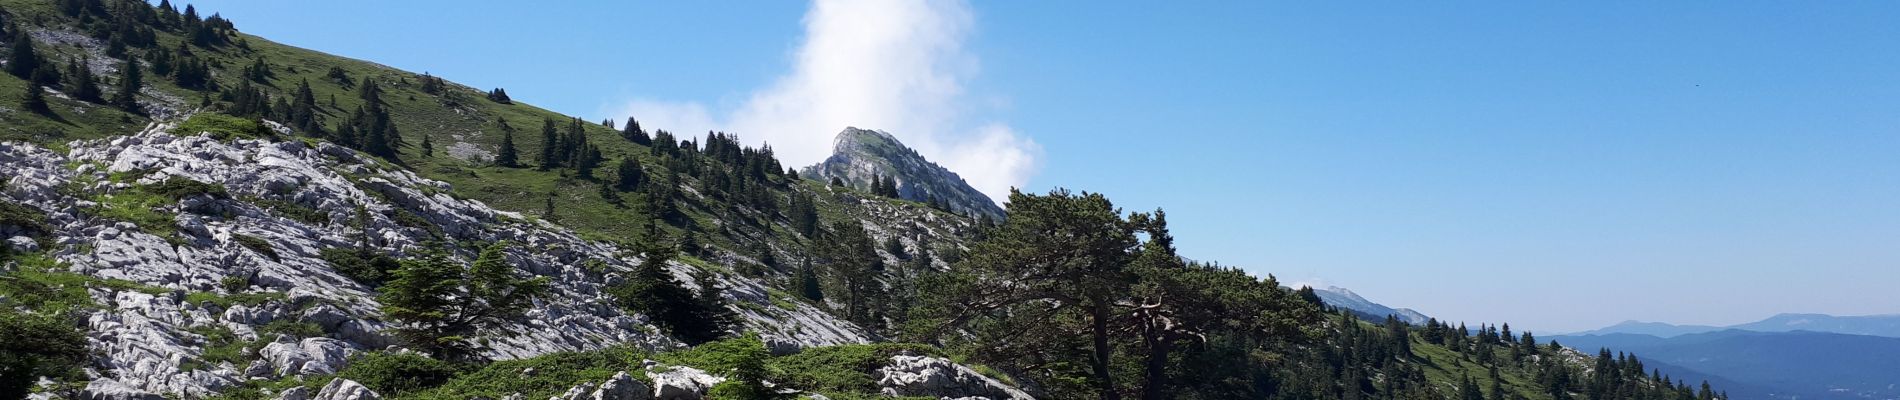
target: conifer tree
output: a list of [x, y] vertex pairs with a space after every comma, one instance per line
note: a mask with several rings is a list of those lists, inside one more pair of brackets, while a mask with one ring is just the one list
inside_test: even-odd
[[420, 144], [420, 152], [423, 157], [433, 157], [433, 146], [429, 135], [424, 135]]
[[805, 257], [801, 262], [797, 277], [801, 297], [818, 304], [823, 304], [824, 297], [820, 281], [810, 262], [809, 257]]
[[480, 346], [473, 336], [481, 330], [497, 326], [521, 315], [528, 308], [530, 299], [546, 293], [547, 278], [517, 278], [514, 267], [507, 264], [501, 242], [484, 248], [472, 266], [465, 269], [438, 249], [427, 250], [417, 258], [402, 261], [392, 280], [385, 284], [379, 297], [384, 314], [403, 325], [395, 329], [397, 336], [410, 346], [441, 358], [462, 360], [474, 357]]
[[652, 141], [647, 132], [641, 128], [639, 122], [632, 117], [628, 117], [626, 122], [622, 128], [621, 133], [624, 138], [634, 143], [642, 145], [651, 145]]
[[319, 133], [321, 126], [317, 119], [317, 106], [313, 90], [306, 79], [300, 81], [295, 91], [290, 107], [290, 112], [287, 119], [292, 126], [299, 130], [311, 133]]
[[631, 191], [638, 188], [644, 178], [644, 172], [641, 167], [639, 162], [632, 157], [628, 156], [621, 159], [618, 163], [615, 169], [615, 179], [614, 187], [619, 190], [624, 191]]
[[514, 168], [519, 166], [517, 149], [514, 144], [512, 131], [504, 130], [500, 145], [495, 158], [496, 165], [508, 168]]
[[97, 79], [87, 66], [86, 60], [82, 57], [79, 61], [73, 62], [72, 67], [74, 78], [71, 84], [71, 94], [77, 100], [94, 103], [100, 103], [104, 102], [102, 90], [98, 86]]
[[34, 46], [30, 35], [24, 30], [18, 30], [14, 35], [7, 63], [7, 72], [21, 79], [33, 80], [35, 72], [39, 70], [43, 61]]
[[35, 113], [44, 115], [52, 112], [44, 97], [44, 89], [38, 84], [28, 81], [25, 85], [25, 91], [19, 103], [22, 109]]
[[118, 89], [112, 100], [113, 105], [125, 111], [135, 114], [142, 114], [143, 111], [137, 101], [137, 96], [143, 85], [138, 59], [128, 57], [122, 65]]
[[552, 119], [544, 119], [542, 131], [542, 137], [540, 153], [537, 162], [537, 169], [544, 171], [549, 170], [557, 164], [557, 158], [559, 154], [558, 142], [555, 124]]

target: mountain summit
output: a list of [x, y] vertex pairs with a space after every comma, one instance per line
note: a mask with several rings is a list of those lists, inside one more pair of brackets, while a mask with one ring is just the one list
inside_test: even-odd
[[836, 180], [852, 187], [871, 187], [875, 180], [888, 179], [895, 180], [898, 196], [902, 199], [940, 204], [952, 211], [973, 216], [986, 215], [992, 218], [1001, 218], [1005, 212], [987, 196], [972, 187], [957, 174], [925, 158], [885, 131], [847, 127], [835, 137], [833, 155], [820, 163], [805, 168], [801, 175], [822, 181]]

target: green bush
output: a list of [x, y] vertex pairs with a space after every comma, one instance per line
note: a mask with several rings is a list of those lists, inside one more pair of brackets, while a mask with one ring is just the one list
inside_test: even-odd
[[412, 353], [398, 353], [370, 352], [362, 355], [351, 361], [347, 368], [340, 372], [339, 377], [356, 381], [385, 396], [390, 396], [437, 387], [449, 381], [459, 373], [458, 368], [453, 364]]
[[370, 286], [379, 286], [385, 280], [391, 277], [391, 273], [401, 266], [397, 259], [365, 249], [333, 248], [321, 250], [320, 257], [330, 264], [333, 270], [360, 283]]
[[257, 330], [262, 334], [279, 334], [302, 338], [321, 337], [325, 334], [321, 327], [313, 323], [307, 322], [294, 322], [287, 320], [280, 319], [270, 323], [263, 327]]
[[43, 236], [51, 233], [52, 229], [46, 222], [46, 216], [37, 209], [4, 199], [0, 199], [0, 226], [14, 226], [23, 229], [33, 236]]
[[[641, 361], [648, 356], [645, 352], [626, 346], [620, 346], [594, 351], [552, 353], [532, 358], [494, 362], [480, 369], [458, 377], [437, 388], [405, 397], [417, 399], [435, 399], [502, 398], [514, 393], [521, 393], [527, 398], [546, 398], [559, 395], [579, 382], [600, 382], [621, 371], [640, 371]], [[644, 374], [632, 373], [635, 378], [646, 382]], [[529, 376], [521, 373], [528, 368], [533, 368], [535, 372]]]
[[236, 243], [261, 255], [265, 256], [273, 261], [282, 261], [279, 255], [274, 248], [268, 241], [258, 237], [240, 234], [233, 234], [232, 238]]
[[255, 139], [275, 137], [275, 133], [256, 120], [237, 117], [224, 114], [207, 112], [195, 114], [173, 129], [170, 133], [182, 135], [194, 135], [200, 133], [207, 133], [212, 137], [222, 141], [228, 141], [236, 139]]
[[61, 316], [22, 313], [9, 308], [0, 308], [0, 372], [7, 372], [0, 375], [0, 398], [26, 398], [39, 377], [46, 376], [62, 379], [81, 377], [80, 368], [84, 366], [87, 356], [87, 342], [74, 323]]
[[215, 198], [221, 199], [230, 198], [224, 186], [206, 183], [180, 176], [171, 176], [161, 182], [147, 186], [143, 189], [155, 194], [160, 195], [175, 201], [201, 194], [209, 195]]
[[906, 352], [922, 355], [938, 355], [938, 350], [927, 345], [913, 344], [869, 344], [832, 346], [807, 349], [799, 353], [771, 359], [768, 364], [776, 373], [772, 381], [810, 391], [874, 393], [878, 390], [873, 372], [889, 363], [891, 357]]

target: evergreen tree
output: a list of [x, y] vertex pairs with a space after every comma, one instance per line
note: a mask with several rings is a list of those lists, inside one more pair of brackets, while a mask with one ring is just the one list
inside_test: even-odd
[[138, 61], [134, 58], [127, 58], [121, 68], [121, 76], [118, 83], [119, 87], [112, 101], [113, 105], [125, 111], [135, 114], [142, 114], [143, 110], [137, 102], [137, 96], [143, 84]]
[[637, 189], [644, 178], [645, 174], [641, 167], [639, 162], [632, 157], [628, 156], [621, 159], [618, 163], [615, 169], [615, 174], [614, 187], [619, 190], [624, 191], [631, 191]]
[[[630, 311], [644, 314], [670, 334], [691, 344], [698, 344], [717, 339], [724, 332], [714, 332], [704, 329], [717, 324], [708, 322], [708, 318], [716, 318], [705, 309], [703, 302], [673, 276], [667, 266], [669, 260], [675, 256], [676, 249], [662, 237], [657, 228], [650, 228], [648, 238], [640, 244], [644, 258], [624, 284], [608, 289], [618, 305]], [[708, 282], [703, 288], [715, 287]]]
[[537, 169], [544, 171], [548, 170], [555, 166], [558, 162], [559, 149], [555, 124], [552, 119], [544, 119], [542, 134], [541, 148], [537, 162]]
[[517, 150], [514, 144], [512, 132], [508, 130], [504, 130], [495, 160], [496, 165], [508, 168], [514, 168], [519, 166]]
[[246, 78], [259, 83], [268, 84], [268, 81], [272, 74], [268, 64], [263, 57], [257, 57], [252, 64], [243, 71]]
[[62, 381], [85, 377], [81, 372], [89, 357], [87, 338], [75, 328], [74, 322], [57, 315], [37, 315], [18, 311], [12, 303], [0, 308], [0, 398], [15, 399], [26, 399], [42, 376]]
[[6, 67], [8, 73], [25, 80], [34, 80], [34, 74], [41, 68], [43, 60], [36, 50], [31, 37], [25, 30], [17, 30], [13, 38]]
[[420, 144], [420, 152], [423, 157], [433, 157], [433, 146], [429, 135], [424, 135], [421, 143]]
[[313, 90], [306, 79], [299, 82], [290, 105], [290, 112], [287, 119], [291, 126], [308, 133], [320, 133], [321, 125], [317, 118], [318, 112]]
[[487, 93], [486, 97], [493, 102], [504, 104], [512, 104], [512, 100], [505, 91], [505, 89], [500, 88], [496, 88]]
[[652, 145], [652, 140], [648, 134], [633, 117], [628, 117], [626, 122], [622, 128], [621, 133], [624, 138], [634, 143], [642, 145]]
[[98, 84], [97, 79], [88, 66], [84, 57], [71, 64], [73, 78], [69, 92], [77, 100], [94, 103], [104, 103], [103, 93]]
[[39, 85], [28, 81], [25, 85], [26, 90], [19, 103], [20, 107], [25, 110], [35, 113], [45, 115], [51, 114], [52, 112], [44, 97], [44, 89]]
[[609, 182], [603, 181], [599, 183], [597, 193], [601, 198], [611, 204], [617, 205], [621, 205], [623, 202], [618, 190], [615, 189], [613, 184]]
[[483, 329], [500, 326], [525, 312], [532, 298], [544, 294], [547, 286], [546, 278], [518, 278], [513, 266], [506, 264], [503, 244], [495, 243], [484, 249], [471, 267], [465, 269], [438, 249], [426, 251], [417, 258], [403, 261], [394, 274], [395, 278], [384, 285], [379, 299], [383, 313], [400, 324], [395, 335], [411, 347], [441, 358], [456, 360], [470, 359], [479, 352], [479, 345], [473, 336]]
[[804, 258], [799, 269], [797, 277], [800, 291], [800, 296], [816, 304], [823, 304], [824, 296], [820, 281], [808, 258]]

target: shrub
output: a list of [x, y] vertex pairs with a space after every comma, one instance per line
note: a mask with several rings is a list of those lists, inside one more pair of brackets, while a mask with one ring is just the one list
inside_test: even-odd
[[335, 271], [360, 283], [370, 286], [379, 286], [395, 270], [400, 267], [400, 263], [392, 257], [364, 249], [330, 248], [321, 251], [320, 257], [329, 263]]
[[46, 222], [45, 214], [38, 210], [6, 199], [0, 199], [0, 226], [13, 226], [24, 230], [34, 236], [43, 236], [51, 233], [52, 229]]
[[173, 134], [188, 135], [200, 133], [207, 133], [212, 137], [222, 141], [227, 141], [235, 139], [257, 139], [274, 137], [275, 133], [257, 121], [218, 113], [207, 113], [195, 114], [172, 130]]
[[261, 255], [265, 256], [273, 261], [281, 262], [279, 255], [268, 241], [258, 237], [240, 234], [233, 234], [232, 238], [236, 243]]
[[873, 372], [889, 363], [892, 356], [907, 352], [924, 355], [937, 355], [937, 350], [926, 345], [910, 344], [873, 344], [832, 346], [807, 349], [799, 353], [771, 359], [769, 364], [777, 373], [772, 381], [806, 390], [873, 393], [877, 391], [876, 380], [873, 376]]
[[353, 360], [339, 375], [343, 378], [356, 381], [383, 395], [388, 396], [437, 387], [447, 382], [458, 374], [458, 368], [449, 363], [412, 353], [395, 353], [374, 352], [364, 354]]
[[179, 200], [196, 195], [203, 194], [219, 199], [230, 198], [224, 186], [201, 182], [180, 176], [170, 176], [164, 181], [147, 186], [144, 190], [175, 200]]

